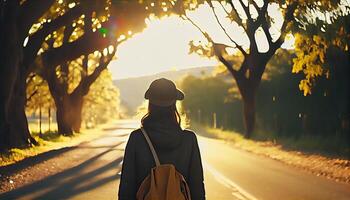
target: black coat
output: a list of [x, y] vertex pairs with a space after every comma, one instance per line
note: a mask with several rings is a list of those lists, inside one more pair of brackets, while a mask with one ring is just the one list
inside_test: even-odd
[[[202, 162], [196, 136], [194, 132], [190, 130], [183, 130], [179, 127], [172, 126], [165, 123], [158, 123], [147, 126], [145, 123], [144, 128], [148, 134], [154, 146], [160, 160], [161, 164], [173, 164], [177, 170], [183, 175], [189, 186], [192, 200], [201, 200], [205, 199], [205, 194]], [[155, 167], [155, 163], [148, 145], [140, 129], [135, 129], [130, 135], [126, 146], [122, 168], [122, 171], [118, 194], [119, 200], [135, 200], [137, 191], [141, 183], [150, 172], [151, 168]]]

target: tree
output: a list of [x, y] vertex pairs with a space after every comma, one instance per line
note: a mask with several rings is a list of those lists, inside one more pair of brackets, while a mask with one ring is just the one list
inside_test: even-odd
[[296, 54], [297, 58], [293, 59], [293, 72], [304, 75], [304, 79], [299, 82], [299, 89], [303, 91], [305, 96], [313, 93], [315, 85], [322, 86], [326, 80], [328, 84], [327, 90], [324, 93], [324, 95], [333, 97], [332, 110], [337, 114], [336, 118], [337, 126], [341, 126], [340, 131], [345, 133], [349, 133], [350, 112], [349, 114], [350, 90], [350, 81], [349, 77], [350, 69], [350, 27], [350, 4], [348, 3], [339, 8], [324, 14], [324, 19], [306, 19], [300, 22], [304, 25], [298, 31], [295, 44]]
[[350, 14], [350, 3], [343, 5], [339, 8], [330, 12], [324, 14], [325, 19], [305, 19], [299, 22], [301, 24], [298, 29], [295, 38], [296, 59], [292, 59], [294, 63], [293, 68], [293, 73], [302, 73], [305, 75], [305, 79], [301, 80], [299, 87], [304, 93], [305, 96], [312, 93], [312, 88], [316, 83], [316, 79], [322, 76], [328, 77], [332, 74], [335, 74], [340, 63], [349, 66], [350, 62]]
[[[144, 26], [144, 20], [148, 13], [138, 1], [112, 1], [108, 0], [102, 1], [97, 0], [93, 1], [76, 1], [68, 0], [64, 1], [44, 0], [26, 0], [26, 1], [14, 0], [0, 2], [0, 20], [1, 26], [5, 31], [1, 31], [0, 48], [0, 68], [1, 72], [0, 93], [0, 148], [7, 148], [32, 145], [37, 143], [30, 135], [25, 114], [26, 86], [26, 79], [30, 73], [40, 71], [44, 68], [49, 67], [54, 67], [76, 59], [83, 55], [87, 55], [97, 50], [101, 51], [111, 45], [116, 44], [116, 41], [119, 36], [126, 35], [131, 27], [135, 27], [134, 33]], [[84, 27], [90, 27], [91, 30], [85, 29], [85, 32], [73, 41], [69, 41], [63, 44], [55, 42], [51, 43], [54, 36], [63, 37], [62, 31], [67, 30], [66, 28], [80, 23], [82, 18], [87, 18], [88, 24]], [[131, 16], [130, 10], [134, 10], [137, 14]], [[99, 16], [104, 20], [98, 20]], [[70, 33], [74, 34], [75, 29]]]
[[[112, 28], [101, 28], [99, 31], [106, 37], [110, 37], [111, 34], [120, 35], [119, 39], [112, 37], [116, 40], [115, 45], [110, 45], [101, 52], [96, 54], [96, 50], [93, 55], [88, 52], [81, 58], [77, 59], [74, 61], [69, 61], [58, 66], [53, 63], [50, 63], [52, 59], [48, 59], [46, 54], [43, 58], [44, 62], [38, 62], [46, 66], [42, 66], [41, 74], [48, 83], [51, 93], [54, 98], [57, 109], [57, 117], [58, 129], [60, 133], [69, 135], [73, 133], [73, 131], [79, 132], [82, 120], [82, 108], [84, 99], [83, 97], [88, 94], [89, 89], [91, 85], [98, 77], [107, 66], [113, 57], [115, 53], [118, 44], [127, 38], [124, 33], [135, 29], [136, 28], [125, 29], [131, 25], [138, 25], [137, 22], [142, 24], [145, 22], [139, 18], [134, 22], [135, 19], [131, 18], [127, 20], [126, 8], [131, 8], [139, 5], [137, 4], [130, 3], [120, 5], [116, 9], [117, 14], [122, 17], [123, 21], [115, 15], [118, 27], [114, 32], [112, 29], [114, 25], [108, 26]], [[101, 22], [92, 24], [93, 19], [86, 15], [83, 20], [81, 19], [76, 28], [68, 27], [66, 26], [63, 32], [63, 37], [57, 36], [52, 38], [52, 44], [48, 45], [52, 48], [54, 43], [62, 41], [62, 45], [69, 44], [70, 40], [80, 40], [79, 35], [85, 34], [82, 37], [87, 34], [93, 33], [92, 29], [105, 26], [101, 25], [106, 17], [103, 15], [100, 17], [95, 17]], [[70, 65], [80, 63], [81, 67], [80, 81], [75, 88], [69, 91], [68, 85], [70, 73]], [[88, 65], [92, 60], [97, 65], [91, 73], [89, 72], [92, 65]], [[144, 12], [140, 12], [143, 20], [146, 17]]]
[[[320, 1], [320, 2], [300, 0], [301, 1], [274, 1], [270, 0], [258, 1], [250, 0], [246, 1], [240, 0], [237, 1], [209, 0], [196, 1], [192, 0], [180, 0], [176, 1], [170, 1], [169, 5], [164, 5], [160, 2], [159, 6], [170, 6], [174, 12], [180, 15], [185, 19], [192, 23], [204, 36], [209, 43], [200, 44], [196, 46], [191, 43], [192, 51], [204, 56], [211, 57], [216, 57], [226, 68], [235, 80], [239, 89], [243, 102], [245, 129], [245, 136], [249, 138], [254, 128], [255, 120], [255, 103], [256, 93], [260, 84], [262, 76], [266, 68], [267, 63], [284, 42], [286, 36], [292, 29], [299, 16], [303, 16], [307, 10], [312, 10], [318, 7], [325, 9], [330, 9], [335, 6], [337, 6], [339, 1]], [[213, 15], [212, 16], [228, 39], [230, 40], [231, 44], [222, 44], [215, 42], [214, 38], [204, 30], [193, 20], [187, 15], [186, 10], [195, 10], [198, 6], [203, 4], [208, 5]], [[243, 31], [243, 33], [249, 40], [249, 46], [247, 49], [228, 32], [229, 28], [237, 31]], [[281, 11], [283, 18], [283, 22], [281, 27], [274, 27], [276, 19], [271, 16], [269, 12], [269, 7], [277, 6]], [[243, 57], [243, 61], [239, 66], [235, 66], [231, 61], [232, 54], [227, 51], [231, 48], [236, 49]], [[267, 51], [260, 51], [256, 35], [261, 32], [265, 37], [268, 47]], [[279, 29], [279, 36], [274, 38], [271, 32], [272, 27]], [[230, 27], [227, 27], [223, 22], [227, 17], [230, 21]], [[218, 9], [224, 13], [223, 17], [218, 15]]]
[[45, 113], [49, 114], [48, 115], [49, 125], [51, 131], [51, 122], [53, 110], [55, 109], [54, 102], [50, 94], [47, 83], [40, 77], [34, 73], [31, 73], [27, 79], [27, 85], [26, 92], [27, 96], [26, 101], [26, 111], [25, 109], [26, 116], [31, 116], [36, 115], [38, 112], [39, 114], [40, 121], [42, 119], [42, 115]]
[[25, 99], [27, 97], [23, 94], [25, 90], [26, 75], [25, 70], [20, 70], [24, 55], [24, 51], [23, 44], [33, 23], [39, 19], [54, 2], [54, 0], [42, 0], [36, 1], [30, 0], [24, 1], [15, 0], [11, 1], [0, 1], [0, 25], [2, 28], [0, 35], [0, 75], [1, 73], [0, 83], [0, 148], [2, 148], [27, 145], [32, 143], [36, 145], [36, 141], [30, 136], [24, 110]]
[[[115, 51], [113, 47], [113, 50], [105, 54], [98, 53], [99, 57], [99, 60], [93, 72], [89, 73], [88, 68], [89, 59], [89, 55], [85, 55], [84, 58], [78, 60], [63, 64], [59, 67], [44, 67], [45, 70], [42, 74], [43, 77], [48, 83], [50, 91], [54, 99], [57, 110], [56, 118], [57, 118], [58, 129], [59, 133], [66, 135], [71, 135], [74, 131], [79, 133], [82, 120], [82, 109], [84, 101], [83, 102], [84, 98], [88, 93], [91, 86], [103, 71], [104, 71], [114, 55]], [[71, 72], [73, 67], [78, 67], [80, 63], [82, 69], [80, 75], [80, 79], [73, 90], [69, 88], [69, 82], [73, 82], [74, 78], [70, 77]]]
[[[73, 20], [77, 17], [90, 10], [93, 4], [82, 3], [76, 6], [75, 2], [69, 1], [65, 2], [61, 1], [15, 1], [11, 1], [1, 2], [1, 8], [3, 13], [1, 21], [4, 28], [10, 23], [12, 27], [3, 33], [1, 42], [5, 45], [1, 45], [2, 58], [1, 59], [4, 78], [1, 87], [3, 87], [0, 103], [1, 107], [1, 113], [0, 138], [1, 148], [6, 148], [36, 144], [36, 142], [30, 135], [25, 113], [26, 87], [26, 80], [29, 74], [35, 69], [34, 60], [37, 58], [38, 52], [42, 51], [42, 45], [49, 34]], [[87, 48], [80, 47], [86, 49], [109, 43], [109, 40], [96, 33], [90, 35], [90, 39], [95, 38], [96, 44], [86, 45]], [[80, 52], [72, 52], [69, 56], [63, 57], [65, 54], [60, 53], [60, 56], [50, 60], [52, 62], [60, 62]], [[66, 7], [73, 7], [66, 12]], [[14, 51], [9, 53], [8, 49], [12, 49]]]
[[[83, 97], [84, 98], [82, 110], [82, 121], [85, 122], [85, 126], [89, 127], [106, 122], [111, 119], [115, 119], [119, 117], [120, 113], [120, 105], [119, 92], [118, 88], [114, 85], [111, 74], [108, 70], [103, 70], [100, 75], [90, 87], [88, 94]], [[33, 73], [28, 77], [27, 84], [27, 99], [26, 110], [27, 116], [41, 111], [47, 113], [47, 111], [52, 112], [56, 110], [54, 100], [51, 95], [47, 82], [39, 76]], [[71, 72], [69, 76], [68, 87], [68, 91], [70, 92], [75, 89], [80, 82], [79, 77], [81, 73], [77, 68], [82, 66], [75, 64], [69, 66]]]
[[[236, 99], [235, 95], [230, 93], [229, 89], [232, 83], [224, 81], [221, 77], [211, 75], [205, 76], [197, 77], [190, 75], [184, 77], [181, 81], [180, 87], [186, 93], [186, 97], [182, 103], [182, 106], [188, 116], [193, 120], [203, 124], [212, 125], [213, 123], [213, 116], [215, 112], [217, 125], [227, 128], [230, 125], [234, 124], [233, 121], [237, 121], [233, 118], [236, 113], [228, 113], [226, 109], [234, 107], [234, 103], [233, 103]], [[228, 121], [230, 119], [231, 123], [229, 124]]]

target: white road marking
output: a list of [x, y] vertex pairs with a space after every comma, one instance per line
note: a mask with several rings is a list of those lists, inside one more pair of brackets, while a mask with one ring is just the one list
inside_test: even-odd
[[235, 183], [222, 174], [209, 164], [206, 162], [203, 164], [206, 166], [204, 166], [215, 178], [218, 181], [225, 186], [233, 190], [232, 195], [239, 199], [240, 200], [258, 200], [258, 199]]

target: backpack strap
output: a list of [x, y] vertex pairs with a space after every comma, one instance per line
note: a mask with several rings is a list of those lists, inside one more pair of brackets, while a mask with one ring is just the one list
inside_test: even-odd
[[153, 145], [152, 144], [150, 139], [144, 128], [141, 125], [141, 130], [148, 144], [152, 154], [155, 162], [157, 167], [158, 166], [160, 165], [160, 162], [156, 152]]

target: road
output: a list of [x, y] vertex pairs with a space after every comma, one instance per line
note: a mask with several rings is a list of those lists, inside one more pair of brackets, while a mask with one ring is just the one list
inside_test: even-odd
[[[296, 200], [309, 199], [321, 200], [325, 199], [350, 200], [350, 185], [336, 182], [325, 178], [316, 176], [265, 157], [252, 154], [235, 148], [230, 144], [220, 140], [198, 136], [205, 173], [205, 183], [207, 199], [212, 200], [264, 200]], [[40, 180], [0, 195], [0, 199], [57, 199], [100, 200], [117, 199], [117, 191], [120, 179], [121, 164], [124, 150], [128, 135], [132, 130], [138, 127], [138, 122], [130, 120], [122, 120], [114, 123], [110, 129], [106, 130], [106, 134], [95, 140], [83, 143], [76, 147], [67, 149], [63, 151], [56, 151], [54, 156], [50, 156], [41, 163], [34, 165], [30, 170], [46, 171], [41, 168], [53, 166], [61, 170]]]

